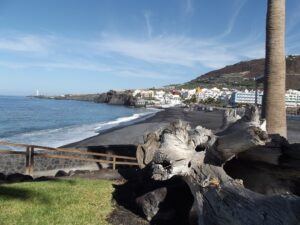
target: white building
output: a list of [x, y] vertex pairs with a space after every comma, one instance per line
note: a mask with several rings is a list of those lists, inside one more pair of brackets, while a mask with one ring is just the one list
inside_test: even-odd
[[142, 98], [154, 98], [154, 91], [152, 90], [142, 90], [140, 93]]
[[[230, 102], [234, 104], [255, 104], [256, 102], [256, 95], [255, 91], [245, 91], [243, 92], [239, 91], [237, 92], [233, 92], [230, 99]], [[262, 100], [263, 92], [258, 92], [257, 95], [257, 104], [261, 105], [262, 104]]]
[[286, 106], [291, 107], [295, 107], [300, 106], [300, 91], [289, 89], [286, 93], [286, 99], [285, 97], [286, 102]]
[[143, 98], [139, 98], [137, 99], [135, 105], [136, 103], [136, 106], [142, 107], [146, 106], [146, 100], [142, 99]]
[[132, 94], [133, 96], [134, 97], [135, 97], [142, 92], [140, 91], [142, 90], [137, 89], [135, 90], [134, 90]]
[[198, 101], [205, 100], [209, 98], [218, 99], [221, 95], [222, 94], [221, 90], [215, 87], [211, 89], [209, 89], [203, 88], [200, 92], [196, 93], [196, 97]]
[[196, 89], [181, 89], [180, 94], [181, 92], [181, 97], [184, 99], [189, 99], [194, 95], [196, 94]]
[[160, 99], [164, 97], [165, 93], [165, 91], [161, 90], [157, 91], [155, 91], [155, 96], [153, 97], [158, 98]]
[[221, 100], [225, 101], [229, 101], [230, 97], [231, 99], [232, 91], [227, 88], [222, 88], [219, 98]]
[[178, 95], [169, 94], [165, 94], [164, 99], [164, 103], [161, 104], [165, 104], [170, 106], [174, 106], [182, 104], [181, 97]]
[[[230, 101], [231, 103], [236, 104], [240, 103], [241, 104], [255, 104], [255, 100], [256, 96], [255, 91], [247, 91], [247, 90], [243, 92], [239, 91], [232, 93], [232, 95]], [[295, 107], [300, 106], [300, 91], [294, 90], [288, 90], [285, 95], [286, 105], [288, 107]], [[262, 103], [263, 93], [262, 91], [258, 91], [257, 96], [257, 104], [261, 105]]]

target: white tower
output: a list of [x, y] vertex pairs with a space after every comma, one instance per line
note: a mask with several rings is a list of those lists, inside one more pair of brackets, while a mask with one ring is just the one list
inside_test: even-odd
[[36, 96], [39, 96], [39, 90], [36, 90]]

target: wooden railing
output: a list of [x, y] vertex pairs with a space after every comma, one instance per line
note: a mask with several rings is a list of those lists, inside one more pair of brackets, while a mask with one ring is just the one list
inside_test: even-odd
[[[83, 150], [72, 148], [54, 148], [42, 146], [35, 145], [19, 144], [7, 142], [0, 141], [0, 146], [8, 147], [6, 146], [15, 147], [20, 147], [26, 149], [26, 151], [18, 151], [6, 149], [0, 149], [0, 154], [8, 154], [25, 156], [25, 173], [31, 175], [33, 174], [34, 168], [34, 161], [35, 157], [39, 157], [61, 159], [77, 160], [91, 162], [112, 164], [112, 168], [115, 170], [117, 165], [123, 165], [136, 166], [138, 165], [137, 161], [135, 157], [124, 156], [105, 153], [90, 152]], [[54, 153], [68, 153], [66, 154], [51, 154]], [[88, 158], [87, 156], [92, 156], [92, 158]], [[67, 155], [68, 154], [75, 154], [77, 155]]]

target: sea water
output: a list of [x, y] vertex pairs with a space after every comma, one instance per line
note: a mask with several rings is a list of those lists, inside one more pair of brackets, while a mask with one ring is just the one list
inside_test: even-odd
[[134, 108], [89, 102], [66, 100], [38, 99], [39, 98], [22, 97], [0, 96], [0, 140], [18, 143], [32, 144], [53, 147], [57, 147], [84, 139], [98, 134], [107, 129], [136, 122], [142, 120], [155, 114], [157, 111], [153, 109]]

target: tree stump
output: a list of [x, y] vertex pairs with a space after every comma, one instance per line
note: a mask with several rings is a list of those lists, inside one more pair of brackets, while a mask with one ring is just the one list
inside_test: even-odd
[[[192, 130], [186, 122], [178, 121], [155, 134], [148, 135], [144, 144], [138, 147], [143, 154], [138, 153], [140, 167], [144, 168], [147, 164], [151, 169], [151, 175], [154, 180], [168, 180], [175, 176], [181, 177], [188, 185], [194, 197], [193, 211], [197, 213], [197, 225], [234, 224], [248, 225], [259, 224], [271, 225], [294, 224], [300, 224], [300, 207], [299, 188], [294, 187], [300, 183], [300, 151], [299, 144], [291, 145], [282, 137], [267, 134], [265, 121], [260, 121], [257, 107], [249, 107], [242, 118], [226, 125], [223, 130], [215, 134], [210, 130], [199, 126]], [[248, 179], [247, 174], [253, 167], [243, 168], [241, 162], [246, 162], [256, 168], [269, 176], [270, 183], [264, 183], [264, 190], [257, 188], [262, 179]], [[239, 177], [248, 181], [246, 188], [241, 179], [235, 179], [230, 176], [230, 169], [223, 170], [227, 165], [236, 161], [239, 162], [230, 166], [236, 171], [240, 170]], [[280, 182], [284, 179], [288, 182]], [[272, 187], [276, 183], [276, 188]]]

